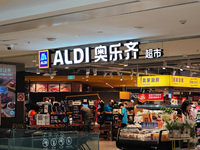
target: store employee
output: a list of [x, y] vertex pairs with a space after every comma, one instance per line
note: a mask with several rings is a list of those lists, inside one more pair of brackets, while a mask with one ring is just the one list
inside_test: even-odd
[[114, 104], [114, 100], [112, 99], [110, 100], [109, 101], [109, 102], [104, 108], [105, 120], [107, 121], [111, 121], [112, 119], [112, 112], [113, 110], [112, 105]]
[[121, 110], [121, 114], [120, 115], [122, 116], [121, 123], [121, 127], [126, 127], [127, 123], [128, 123], [127, 118], [128, 118], [127, 113], [127, 108], [126, 110], [127, 104], [126, 103], [124, 104], [121, 103], [119, 106], [119, 107]]

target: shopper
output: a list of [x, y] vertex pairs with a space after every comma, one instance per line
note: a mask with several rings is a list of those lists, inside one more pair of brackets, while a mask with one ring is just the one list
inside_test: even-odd
[[112, 107], [114, 103], [114, 100], [112, 99], [110, 100], [109, 101], [109, 102], [104, 108], [105, 120], [108, 121], [112, 121], [112, 114], [113, 108]]
[[191, 109], [191, 104], [192, 104], [189, 100], [185, 100], [182, 104], [182, 105], [179, 111], [178, 110], [178, 114], [182, 114], [182, 116], [183, 120], [187, 119], [191, 120], [195, 120], [195, 116], [193, 111]]
[[28, 113], [29, 121], [29, 125], [36, 125], [36, 116], [39, 109], [39, 106], [36, 104], [31, 104], [30, 102], [30, 111]]
[[84, 125], [87, 129], [88, 133], [90, 130], [91, 124], [93, 119], [93, 115], [91, 109], [87, 107], [84, 107], [82, 104], [80, 107], [81, 121], [82, 121]]
[[128, 117], [127, 114], [127, 109], [126, 108], [127, 104], [126, 103], [124, 104], [121, 103], [119, 106], [119, 107], [121, 110], [121, 114], [120, 115], [122, 116], [121, 123], [121, 127], [126, 127], [127, 123], [128, 123], [127, 118]]

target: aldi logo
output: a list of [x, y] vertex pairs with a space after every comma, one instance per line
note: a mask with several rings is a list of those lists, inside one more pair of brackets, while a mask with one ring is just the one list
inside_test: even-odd
[[45, 68], [50, 68], [50, 66], [49, 61], [50, 63], [49, 57], [50, 59], [49, 54], [49, 50], [43, 50], [38, 52], [39, 62], [39, 68], [42, 68], [40, 69]]

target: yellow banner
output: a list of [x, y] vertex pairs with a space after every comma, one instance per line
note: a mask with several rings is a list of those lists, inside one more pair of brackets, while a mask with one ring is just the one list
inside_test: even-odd
[[169, 86], [170, 84], [170, 76], [168, 75], [162, 75], [160, 76], [143, 76], [137, 77], [137, 86], [140, 87], [156, 87], [165, 86]]
[[192, 77], [175, 76], [171, 76], [170, 81], [170, 86], [175, 87], [183, 87], [196, 88], [200, 88], [200, 78]]
[[137, 77], [137, 87], [175, 87], [192, 88], [200, 88], [200, 78], [192, 77], [178, 76], [166, 75], [162, 75], [160, 76], [143, 76]]

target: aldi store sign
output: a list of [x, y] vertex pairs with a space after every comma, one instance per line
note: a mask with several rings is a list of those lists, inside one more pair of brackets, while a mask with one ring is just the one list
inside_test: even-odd
[[[67, 49], [65, 50], [59, 50], [55, 51], [55, 54], [53, 64], [54, 66], [59, 65], [68, 65], [84, 63], [89, 63], [92, 61], [94, 61], [96, 63], [101, 61], [106, 62], [121, 60], [138, 59], [139, 55], [139, 50], [140, 52], [139, 46], [139, 42], [130, 42], [126, 43], [120, 43], [107, 46], [100, 45], [94, 48], [94, 55], [91, 59], [91, 48], [89, 47], [84, 48], [86, 49], [78, 48], [73, 49], [72, 53], [70, 52], [72, 51]], [[149, 59], [152, 58], [158, 58], [162, 57], [163, 54], [162, 49], [147, 49], [144, 57]], [[69, 59], [71, 58], [70, 54], [74, 54], [73, 55], [73, 59]], [[125, 47], [124, 51], [123, 49], [122, 51], [122, 47]]]
[[49, 54], [49, 50], [41, 50], [43, 51], [39, 51], [38, 55], [39, 59], [38, 57], [39, 61], [39, 68], [49, 68], [50, 66], [49, 67], [50, 63], [49, 65], [50, 60], [48, 59], [50, 59]]

